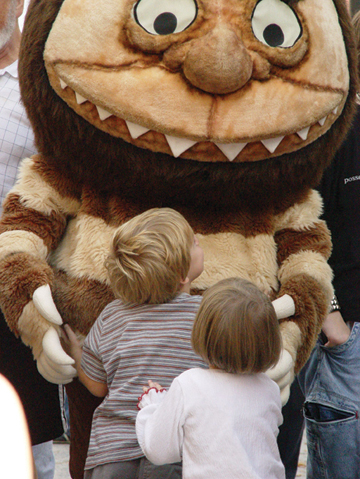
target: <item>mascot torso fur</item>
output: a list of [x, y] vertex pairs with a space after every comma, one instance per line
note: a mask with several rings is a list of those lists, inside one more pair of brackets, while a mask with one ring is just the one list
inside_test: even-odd
[[23, 161], [18, 182], [5, 201], [1, 224], [0, 251], [1, 306], [12, 330], [31, 346], [45, 378], [61, 383], [61, 373], [48, 367], [53, 359], [44, 360], [42, 338], [50, 328], [33, 299], [33, 292], [48, 283], [61, 317], [81, 334], [87, 334], [100, 311], [113, 298], [104, 266], [112, 233], [119, 224], [150, 207], [169, 206], [185, 214], [205, 250], [205, 271], [192, 286], [200, 292], [224, 277], [240, 276], [250, 280], [273, 299], [288, 295], [294, 300], [295, 314], [282, 321], [283, 345], [292, 357], [296, 371], [304, 364], [320, 330], [332, 295], [331, 272], [326, 262], [331, 250], [328, 229], [319, 219], [322, 201], [314, 189], [351, 123], [355, 90], [355, 52], [345, 5], [341, 0], [195, 0], [32, 0], [25, 24], [20, 62], [20, 82], [24, 103], [33, 126], [39, 155]]

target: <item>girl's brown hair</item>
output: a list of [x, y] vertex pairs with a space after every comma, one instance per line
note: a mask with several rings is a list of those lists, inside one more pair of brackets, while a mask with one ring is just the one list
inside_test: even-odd
[[239, 278], [230, 278], [221, 281], [208, 289], [204, 294], [202, 302], [194, 322], [192, 334], [192, 346], [195, 352], [213, 367], [232, 373], [255, 373], [264, 372], [278, 362], [281, 350], [281, 339], [279, 326], [275, 311], [269, 298], [250, 282]]

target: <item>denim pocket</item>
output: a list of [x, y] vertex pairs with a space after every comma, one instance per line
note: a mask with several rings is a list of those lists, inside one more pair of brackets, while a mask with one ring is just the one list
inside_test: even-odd
[[358, 418], [358, 411], [343, 409], [315, 402], [306, 402], [304, 406], [304, 413], [306, 420], [306, 429], [308, 446], [307, 479], [358, 479], [357, 475], [360, 468], [360, 461], [358, 452], [358, 448], [360, 436], [360, 426]]
[[316, 403], [314, 402], [306, 401], [303, 406], [304, 414], [305, 418], [319, 422], [323, 423], [324, 422], [339, 421], [351, 418], [357, 418], [358, 413], [353, 411], [348, 411], [336, 408], [328, 405]]

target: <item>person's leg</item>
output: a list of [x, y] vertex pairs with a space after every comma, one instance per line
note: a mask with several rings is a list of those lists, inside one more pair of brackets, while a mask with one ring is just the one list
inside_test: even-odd
[[37, 472], [37, 479], [53, 479], [55, 472], [55, 458], [53, 452], [53, 441], [49, 441], [36, 445], [32, 446], [32, 450], [35, 464], [35, 468]]
[[140, 459], [140, 465], [138, 479], [182, 479], [182, 463], [167, 464], [159, 466], [153, 464], [145, 458]]
[[66, 390], [69, 404], [71, 431], [70, 452], [70, 461], [69, 468], [72, 479], [83, 479], [84, 469], [90, 437], [91, 427], [93, 413], [97, 406], [101, 403], [102, 399], [97, 398], [88, 392], [88, 391], [76, 378], [72, 382], [66, 385]]
[[89, 470], [86, 470], [84, 474], [84, 479], [138, 479], [138, 475], [140, 459], [137, 460], [118, 462], [101, 465]]
[[295, 479], [296, 476], [304, 427], [304, 419], [302, 411], [302, 407], [304, 402], [304, 397], [299, 385], [298, 379], [296, 377], [291, 387], [289, 400], [282, 410], [283, 418], [283, 424], [279, 427], [278, 443], [281, 459], [285, 467], [286, 479]]

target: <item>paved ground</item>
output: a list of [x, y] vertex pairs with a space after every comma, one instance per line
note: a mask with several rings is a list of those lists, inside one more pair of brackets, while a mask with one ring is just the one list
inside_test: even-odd
[[[54, 444], [54, 451], [56, 462], [55, 479], [70, 479], [70, 476], [68, 470], [69, 448], [69, 444]], [[306, 479], [306, 442], [304, 437], [300, 454], [298, 471], [296, 479]]]

